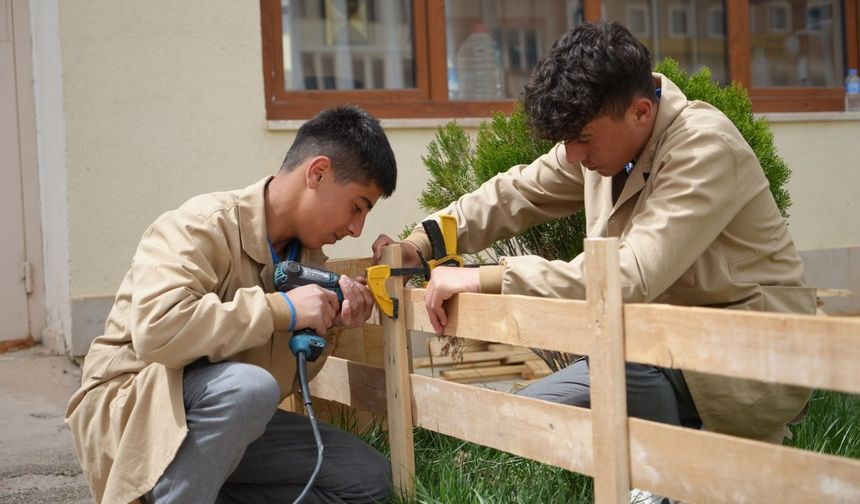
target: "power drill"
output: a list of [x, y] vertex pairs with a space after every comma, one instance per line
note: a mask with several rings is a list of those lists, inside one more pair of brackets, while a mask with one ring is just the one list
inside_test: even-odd
[[[286, 260], [276, 265], [274, 276], [274, 283], [277, 290], [285, 292], [301, 286], [314, 284], [337, 293], [339, 305], [343, 300], [343, 294], [338, 282], [341, 275], [325, 270], [310, 267], [296, 261]], [[325, 339], [321, 337], [309, 329], [302, 329], [294, 332], [289, 344], [291, 352], [298, 357], [300, 352], [304, 352], [307, 361], [314, 362], [325, 349]]]
[[[323, 446], [321, 437], [314, 413], [308, 385], [306, 366], [307, 361], [313, 362], [323, 353], [326, 343], [324, 338], [316, 334], [313, 330], [305, 328], [294, 332], [289, 344], [290, 351], [296, 356], [298, 374], [305, 408], [311, 423], [318, 451], [317, 463], [311, 476], [299, 496], [294, 500], [293, 504], [301, 502], [312, 486], [320, 470], [323, 458]], [[275, 266], [274, 283], [277, 290], [284, 292], [306, 285], [314, 284], [337, 293], [339, 306], [343, 301], [344, 297], [339, 284], [340, 275], [332, 272], [307, 266], [295, 261], [287, 260], [279, 263]]]

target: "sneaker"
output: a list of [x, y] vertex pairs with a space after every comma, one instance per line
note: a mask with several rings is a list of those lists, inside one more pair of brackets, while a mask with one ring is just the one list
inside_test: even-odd
[[675, 504], [675, 502], [671, 499], [654, 494], [650, 491], [633, 488], [630, 492], [630, 504]]

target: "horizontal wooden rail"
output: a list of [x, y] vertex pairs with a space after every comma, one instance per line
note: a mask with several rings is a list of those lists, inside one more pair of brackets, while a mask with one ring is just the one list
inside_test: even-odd
[[[647, 304], [624, 304], [626, 360], [634, 362], [724, 375], [860, 394], [860, 319], [853, 317], [829, 317], [781, 314]], [[447, 335], [540, 348], [584, 355], [591, 354], [586, 302], [582, 301], [549, 299], [508, 295], [460, 294], [449, 302]], [[433, 332], [424, 305], [423, 289], [406, 289], [403, 304], [409, 329]]]
[[[587, 326], [588, 315], [586, 301], [551, 299], [514, 295], [460, 294], [445, 303], [448, 320], [445, 334], [473, 339], [560, 351], [580, 355], [590, 354], [591, 331]], [[407, 329], [429, 332], [434, 331], [427, 314], [424, 302], [424, 289], [406, 289], [401, 306], [407, 321]]]
[[625, 304], [625, 336], [628, 360], [656, 365], [773, 382], [854, 393], [860, 393], [860, 318], [781, 314], [661, 305]]
[[[723, 435], [682, 428], [631, 418], [629, 424], [632, 485], [666, 495], [672, 495], [684, 501], [718, 503], [755, 502], [860, 502], [860, 461], [826, 455]], [[417, 426], [587, 475], [593, 475], [591, 428], [591, 413], [587, 410], [411, 374], [414, 422]], [[380, 414], [386, 411], [384, 370], [330, 356], [320, 374], [311, 383], [312, 394]], [[776, 473], [781, 483], [777, 485], [763, 484], [773, 480]]]

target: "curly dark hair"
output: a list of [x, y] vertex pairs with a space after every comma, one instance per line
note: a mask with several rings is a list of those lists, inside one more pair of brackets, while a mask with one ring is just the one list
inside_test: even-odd
[[616, 22], [600, 22], [595, 24], [587, 23], [574, 27], [557, 40], [547, 55], [539, 61], [525, 89], [524, 106], [531, 128], [537, 137], [557, 142], [576, 139], [585, 125], [604, 114], [620, 119], [634, 98], [644, 96], [656, 101], [650, 51], [622, 25]]
[[381, 189], [382, 197], [389, 197], [395, 191], [397, 172], [395, 156], [385, 133], [378, 120], [359, 107], [351, 105], [344, 105], [324, 110], [300, 127], [293, 143], [288, 151], [280, 169], [289, 172], [308, 158], [319, 155], [330, 157], [336, 180], [343, 182], [374, 183]]

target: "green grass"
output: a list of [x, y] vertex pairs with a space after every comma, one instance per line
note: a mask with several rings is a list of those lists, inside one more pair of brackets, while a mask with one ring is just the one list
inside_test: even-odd
[[[393, 501], [398, 504], [483, 504], [488, 503], [545, 504], [560, 503], [581, 504], [593, 502], [592, 478], [422, 429], [415, 429], [414, 436], [416, 467], [416, 498], [412, 500], [399, 496]], [[786, 445], [817, 452], [860, 459], [860, 396], [824, 391], [816, 391], [811, 401], [809, 415], [800, 425], [792, 426], [794, 437]], [[362, 434], [364, 440], [385, 454], [389, 453], [385, 434], [377, 424]]]
[[[416, 469], [416, 498], [412, 500], [399, 496], [393, 501], [398, 504], [474, 504], [497, 503], [526, 504], [568, 504], [591, 503], [593, 499], [592, 478], [519, 457], [497, 450], [470, 443], [445, 435], [422, 429], [415, 429], [414, 438]], [[377, 426], [364, 433], [362, 438], [383, 453], [388, 454], [388, 447], [381, 429]]]
[[786, 445], [817, 452], [853, 458], [860, 459], [860, 396], [826, 391], [816, 391], [811, 399], [808, 417], [801, 424], [791, 427], [794, 439], [787, 441]]

